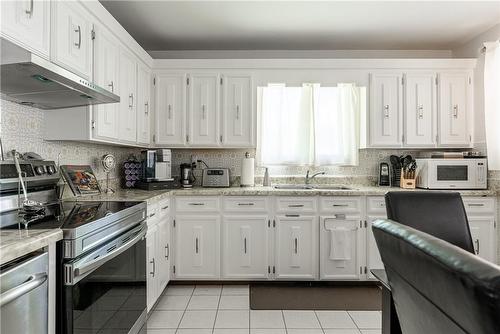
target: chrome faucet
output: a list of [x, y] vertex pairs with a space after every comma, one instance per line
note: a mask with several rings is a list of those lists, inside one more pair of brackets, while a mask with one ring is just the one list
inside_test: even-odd
[[310, 172], [310, 170], [307, 170], [305, 178], [305, 184], [308, 185], [312, 179], [316, 177], [318, 175], [324, 175], [327, 173], [323, 171], [319, 172], [316, 173], [311, 176], [309, 176]]

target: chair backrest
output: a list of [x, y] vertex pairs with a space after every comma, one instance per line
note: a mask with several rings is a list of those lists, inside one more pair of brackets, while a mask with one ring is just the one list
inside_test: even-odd
[[486, 261], [456, 246], [428, 234], [389, 220], [378, 220], [371, 226], [386, 270], [402, 332], [406, 334], [496, 334], [500, 333], [500, 267]]
[[387, 218], [405, 225], [427, 233], [451, 243], [469, 252], [474, 253], [474, 249], [472, 239], [466, 214], [462, 199], [459, 193], [453, 192], [419, 191], [396, 191], [386, 193], [385, 198], [386, 204]]

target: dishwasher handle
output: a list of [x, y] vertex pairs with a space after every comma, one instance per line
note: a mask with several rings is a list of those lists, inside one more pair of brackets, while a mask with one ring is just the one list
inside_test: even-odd
[[41, 285], [46, 282], [47, 278], [47, 273], [38, 273], [30, 276], [27, 281], [13, 288], [8, 290], [0, 295], [0, 308], [7, 304], [11, 302], [25, 294], [33, 290]]

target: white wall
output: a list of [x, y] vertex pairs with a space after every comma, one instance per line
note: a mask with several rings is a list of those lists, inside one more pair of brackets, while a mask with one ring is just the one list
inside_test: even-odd
[[476, 148], [484, 149], [486, 147], [485, 138], [484, 109], [484, 55], [481, 51], [484, 42], [496, 40], [500, 39], [500, 24], [497, 25], [470, 40], [459, 47], [455, 48], [452, 52], [454, 58], [477, 58], [477, 64], [474, 73], [474, 106], [475, 118], [474, 141]]

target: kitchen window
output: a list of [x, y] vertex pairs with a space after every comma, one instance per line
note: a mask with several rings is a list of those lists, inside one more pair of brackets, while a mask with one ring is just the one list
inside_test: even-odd
[[300, 87], [288, 87], [284, 84], [272, 84], [258, 89], [259, 127], [257, 158], [260, 165], [322, 166], [329, 165], [358, 165], [360, 115], [366, 111], [366, 88], [349, 83], [343, 83], [333, 87], [322, 86], [318, 84], [304, 84]]

